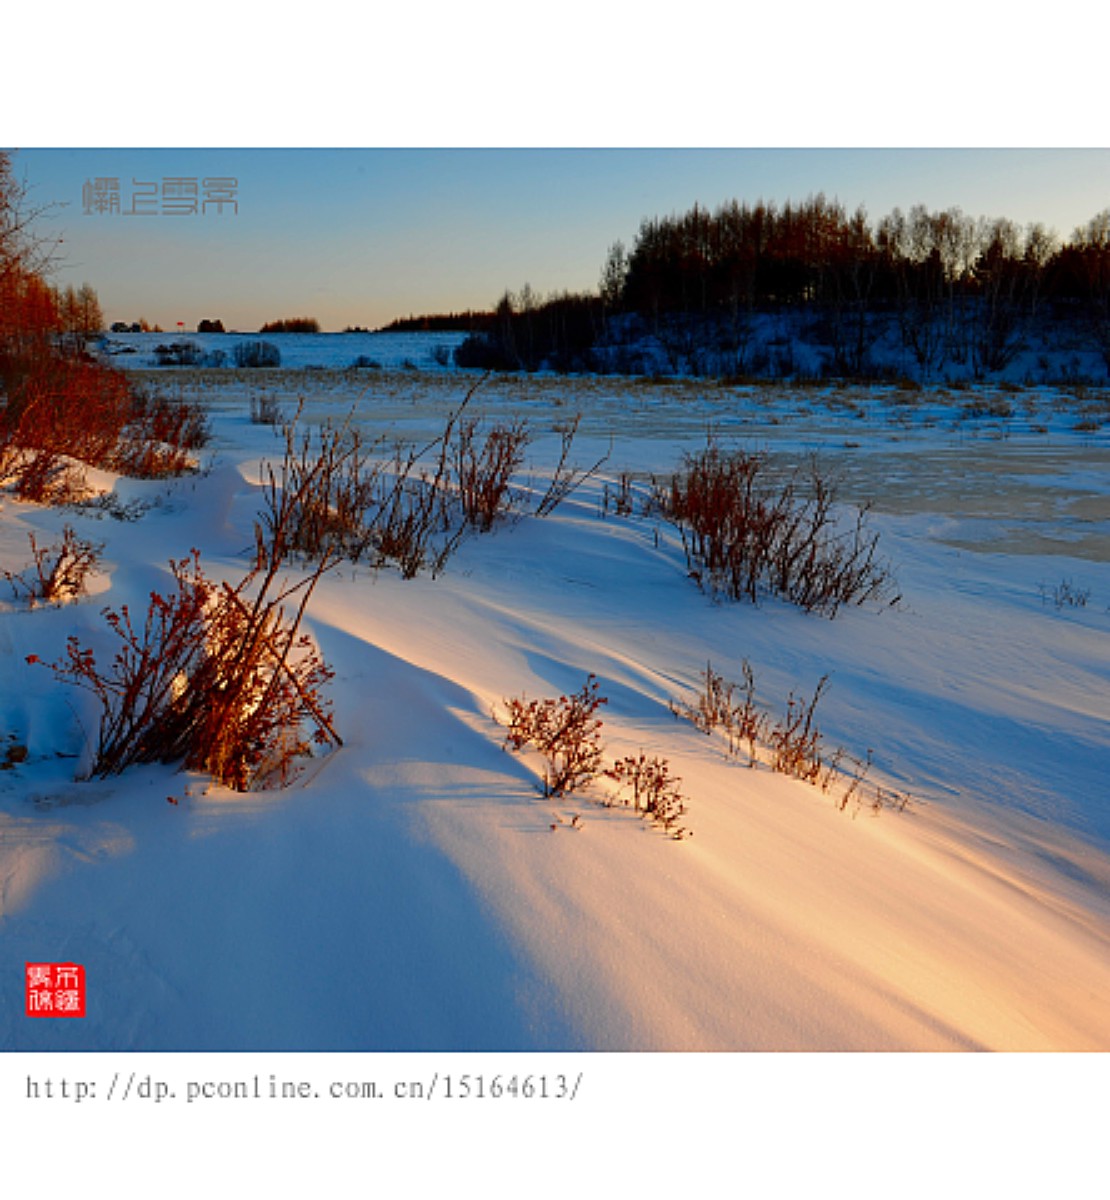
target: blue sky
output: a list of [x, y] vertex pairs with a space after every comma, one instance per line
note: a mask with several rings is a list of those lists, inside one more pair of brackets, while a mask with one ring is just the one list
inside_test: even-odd
[[[229, 328], [255, 329], [266, 320], [303, 314], [316, 317], [325, 329], [382, 325], [396, 316], [491, 306], [501, 293], [528, 283], [539, 293], [594, 288], [611, 242], [631, 243], [642, 218], [738, 199], [783, 201], [822, 192], [852, 209], [862, 203], [873, 218], [920, 203], [934, 209], [957, 205], [973, 216], [1005, 216], [1021, 224], [1039, 220], [1064, 235], [1110, 204], [1110, 150], [522, 150], [180, 149], [34, 149], [18, 151], [14, 160], [36, 203], [57, 205], [39, 227], [62, 239], [56, 282], [92, 283], [110, 320], [145, 318], [172, 330], [179, 320], [191, 329], [203, 317], [220, 317]], [[96, 179], [118, 179], [120, 212], [87, 212], [82, 188]], [[194, 181], [198, 212], [176, 215], [164, 192], [180, 179]], [[233, 203], [221, 203], [214, 179], [235, 179]], [[144, 195], [158, 191], [143, 216]]]
[[[23, 149], [13, 159], [36, 204], [57, 204], [40, 229], [63, 239], [55, 282], [94, 285], [109, 320], [145, 318], [169, 328], [217, 316], [230, 328], [255, 329], [264, 321], [291, 315], [314, 315], [327, 330], [353, 324], [374, 327], [411, 313], [488, 307], [505, 291], [528, 283], [539, 293], [595, 287], [608, 246], [618, 238], [630, 245], [642, 218], [683, 211], [697, 202], [712, 208], [729, 199], [799, 200], [819, 191], [853, 209], [862, 203], [873, 218], [920, 202], [933, 209], [957, 206], [973, 216], [1005, 216], [1021, 224], [1039, 220], [1064, 236], [1110, 204], [1110, 150], [754, 149], [750, 150], [552, 149], [224, 149]], [[173, 215], [162, 195], [166, 180], [195, 179], [199, 210], [206, 195], [204, 179], [236, 179], [235, 207], [213, 203], [194, 215]], [[118, 179], [121, 210], [142, 206], [143, 183], [157, 186], [158, 198], [148, 215], [85, 212], [82, 186], [98, 178]]]

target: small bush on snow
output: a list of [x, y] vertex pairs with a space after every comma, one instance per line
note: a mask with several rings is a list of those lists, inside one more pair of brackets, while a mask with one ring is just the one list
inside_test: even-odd
[[[505, 747], [519, 753], [529, 745], [539, 751], [545, 760], [541, 780], [541, 793], [548, 798], [563, 797], [582, 790], [601, 775], [617, 783], [619, 800], [639, 814], [652, 820], [678, 840], [691, 835], [688, 829], [677, 824], [687, 809], [667, 760], [652, 755], [625, 756], [608, 768], [603, 768], [603, 751], [600, 733], [603, 723], [597, 713], [608, 700], [600, 695], [598, 679], [591, 673], [579, 691], [553, 699], [535, 700], [516, 698], [505, 701], [507, 710]], [[576, 815], [571, 827], [581, 827]], [[601, 801], [611, 806], [611, 798]]]
[[640, 752], [637, 756], [625, 756], [603, 773], [618, 784], [620, 797], [637, 812], [649, 818], [677, 839], [690, 835], [690, 831], [678, 825], [678, 821], [686, 812], [685, 801], [678, 787], [681, 780], [671, 775], [669, 763], [663, 759]]
[[602, 722], [596, 715], [599, 708], [608, 701], [599, 694], [599, 681], [591, 674], [578, 692], [555, 699], [536, 700], [512, 699], [506, 701], [509, 716], [505, 745], [518, 753], [529, 744], [539, 751], [545, 760], [542, 776], [542, 791], [546, 797], [558, 797], [578, 791], [600, 773], [602, 764], [600, 733]]
[[[64, 658], [51, 666], [59, 679], [91, 691], [101, 705], [99, 732], [90, 775], [100, 777], [116, 775], [135, 763], [181, 762], [239, 791], [287, 783], [295, 758], [310, 752], [310, 743], [341, 745], [323, 690], [333, 675], [301, 627], [307, 604], [324, 573], [339, 560], [331, 551], [297, 580], [281, 575], [291, 548], [289, 531], [295, 519], [297, 497], [287, 492], [277, 495], [266, 525], [256, 524], [255, 564], [238, 584], [216, 585], [203, 575], [197, 550], [187, 559], [169, 563], [176, 589], [167, 595], [152, 591], [144, 618], [133, 618], [127, 605], [104, 611], [117, 648], [109, 667], [101, 666], [94, 652], [70, 636]], [[289, 617], [285, 605], [295, 605]]]
[[24, 595], [32, 606], [39, 601], [58, 604], [83, 594], [88, 576], [95, 571], [103, 546], [78, 537], [70, 526], [65, 525], [61, 542], [44, 547], [39, 545], [33, 533], [28, 534], [34, 562], [18, 574], [4, 570], [3, 574], [16, 596]]

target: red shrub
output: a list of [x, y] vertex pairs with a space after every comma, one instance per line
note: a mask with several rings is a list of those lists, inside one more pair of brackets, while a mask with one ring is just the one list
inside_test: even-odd
[[[105, 619], [120, 643], [109, 668], [101, 668], [94, 653], [71, 636], [64, 659], [52, 665], [57, 677], [91, 691], [101, 703], [100, 727], [91, 775], [104, 778], [143, 762], [182, 762], [239, 791], [286, 781], [295, 758], [309, 752], [309, 742], [340, 744], [321, 691], [333, 674], [299, 628], [306, 595], [294, 619], [287, 619], [281, 604], [297, 591], [309, 591], [317, 575], [290, 587], [277, 587], [275, 571], [263, 565], [234, 587], [215, 585], [203, 575], [196, 550], [190, 559], [170, 564], [177, 590], [168, 596], [153, 591], [142, 625], [135, 623], [127, 606], [105, 610]], [[313, 727], [307, 739], [302, 731], [305, 723]]]
[[597, 678], [591, 674], [581, 689], [573, 695], [539, 701], [507, 700], [509, 716], [506, 746], [518, 752], [530, 744], [538, 750], [546, 760], [542, 776], [542, 793], [549, 797], [562, 796], [578, 790], [597, 776], [601, 770], [602, 752], [600, 740], [601, 720], [596, 716], [597, 710], [608, 701], [599, 695]]

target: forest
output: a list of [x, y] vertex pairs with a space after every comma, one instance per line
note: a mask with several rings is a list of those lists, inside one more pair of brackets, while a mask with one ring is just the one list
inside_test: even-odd
[[668, 370], [674, 373], [791, 376], [801, 370], [794, 355], [766, 335], [770, 327], [799, 334], [814, 348], [822, 375], [862, 379], [901, 373], [924, 381], [944, 379], [950, 370], [972, 379], [998, 378], [1031, 342], [1042, 348], [1075, 348], [1097, 356], [1100, 371], [1110, 372], [1110, 208], [1063, 240], [1039, 222], [1023, 227], [1005, 218], [974, 218], [955, 208], [931, 212], [922, 204], [872, 221], [862, 207], [853, 212], [819, 194], [799, 203], [729, 202], [712, 211], [697, 205], [684, 214], [644, 219], [630, 248], [617, 241], [610, 248], [595, 291], [538, 297], [529, 286], [501, 296], [491, 329], [473, 334], [457, 351], [458, 364], [512, 370]]

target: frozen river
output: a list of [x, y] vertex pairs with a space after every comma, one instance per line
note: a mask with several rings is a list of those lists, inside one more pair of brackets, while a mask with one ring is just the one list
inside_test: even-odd
[[641, 478], [668, 473], [712, 434], [725, 445], [765, 451], [788, 464], [814, 452], [842, 478], [841, 498], [895, 515], [935, 514], [946, 519], [941, 538], [969, 549], [1055, 555], [1102, 563], [1110, 561], [1110, 400], [1105, 391], [1033, 388], [1020, 391], [839, 386], [728, 385], [713, 381], [505, 375], [486, 378], [431, 366], [429, 353], [418, 354], [409, 339], [407, 363], [373, 369], [301, 368], [249, 371], [136, 368], [136, 377], [198, 396], [219, 411], [249, 413], [251, 396], [270, 396], [291, 416], [302, 398], [309, 421], [343, 420], [353, 411], [367, 434], [417, 440], [434, 436], [476, 383], [468, 412], [490, 422], [527, 421], [534, 438], [534, 458], [541, 464], [559, 450], [558, 432], [581, 414], [575, 453], [585, 466], [608, 452], [604, 474]]

